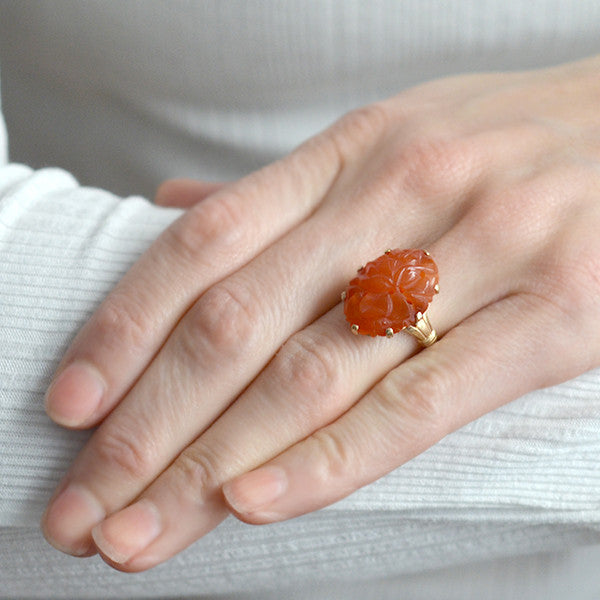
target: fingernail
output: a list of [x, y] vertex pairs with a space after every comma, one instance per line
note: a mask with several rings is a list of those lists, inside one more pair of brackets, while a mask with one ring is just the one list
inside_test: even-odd
[[97, 548], [112, 561], [119, 564], [124, 563], [147, 548], [160, 534], [162, 529], [159, 511], [151, 501], [143, 499], [111, 516], [93, 529], [92, 535]]
[[223, 485], [223, 493], [230, 506], [237, 512], [241, 514], [249, 514], [266, 507], [284, 494], [287, 488], [287, 477], [285, 471], [279, 467], [267, 466], [243, 475]]
[[45, 405], [47, 414], [57, 423], [69, 427], [79, 426], [90, 418], [98, 408], [105, 392], [106, 386], [99, 372], [90, 364], [79, 361], [67, 366], [52, 384], [46, 394]]
[[104, 519], [105, 513], [101, 505], [88, 490], [78, 484], [71, 484], [50, 504], [42, 520], [42, 527], [46, 538], [51, 545], [65, 553], [77, 556], [81, 556], [89, 552], [92, 542], [91, 531], [92, 527]]

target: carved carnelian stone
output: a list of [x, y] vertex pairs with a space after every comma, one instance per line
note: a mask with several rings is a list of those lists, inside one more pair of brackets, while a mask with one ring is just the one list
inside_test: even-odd
[[434, 261], [424, 250], [414, 249], [403, 250], [395, 249], [366, 264], [350, 282], [346, 292], [344, 303], [344, 313], [348, 322], [358, 326], [358, 333], [372, 336], [385, 335], [390, 328], [395, 332], [415, 323], [417, 313], [424, 313], [437, 290], [438, 278], [438, 270]]

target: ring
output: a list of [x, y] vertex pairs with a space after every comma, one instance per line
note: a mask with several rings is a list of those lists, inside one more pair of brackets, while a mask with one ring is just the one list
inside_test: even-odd
[[389, 249], [381, 256], [358, 269], [358, 275], [349, 282], [348, 287], [342, 294], [345, 318], [351, 325], [351, 333], [358, 334], [392, 337], [397, 332], [405, 330], [412, 335], [424, 346], [430, 346], [436, 341], [437, 335], [430, 323], [426, 311], [435, 294], [439, 293], [438, 268], [428, 251], [420, 249]]

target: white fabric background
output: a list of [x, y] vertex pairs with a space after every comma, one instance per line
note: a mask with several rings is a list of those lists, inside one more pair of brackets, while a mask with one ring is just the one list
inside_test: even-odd
[[[559, 386], [531, 394], [463, 428], [394, 473], [325, 511], [286, 523], [256, 529], [231, 520], [170, 563], [145, 574], [131, 576], [113, 572], [96, 558], [80, 560], [60, 555], [43, 543], [35, 526], [50, 491], [86, 437], [54, 427], [42, 412], [42, 396], [49, 377], [72, 336], [115, 282], [178, 212], [158, 209], [140, 198], [121, 199], [99, 189], [81, 188], [65, 171], [9, 166], [0, 170], [0, 551], [0, 597], [78, 598], [205, 597], [234, 593], [266, 598], [266, 591], [294, 587], [295, 597], [364, 598], [370, 589], [378, 598], [404, 590], [413, 597], [528, 597], [569, 588], [571, 598], [598, 598], [600, 580], [584, 567], [593, 563], [594, 554], [559, 555], [467, 566], [475, 561], [600, 543], [599, 515], [600, 370]], [[427, 78], [458, 71], [549, 64], [599, 51], [600, 5], [590, 0], [567, 5], [555, 0], [531, 2], [402, 2], [358, 3], [182, 2], [78, 2], [66, 0], [40, 3], [0, 2], [0, 56], [3, 68], [3, 96], [14, 158], [40, 168], [51, 163], [70, 169], [86, 182], [121, 193], [150, 192], [158, 180], [175, 175], [234, 177], [282, 153], [347, 109]], [[369, 583], [349, 588], [342, 581], [356, 579]], [[586, 585], [574, 584], [573, 576], [585, 577]]]

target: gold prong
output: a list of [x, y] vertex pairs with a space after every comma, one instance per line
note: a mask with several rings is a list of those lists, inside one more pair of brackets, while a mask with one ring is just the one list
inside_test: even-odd
[[436, 294], [439, 294], [440, 290], [439, 284], [436, 284], [433, 289]]
[[392, 250], [393, 249], [389, 248], [385, 250], [385, 254], [388, 254], [392, 252]]
[[341, 300], [344, 301], [345, 301], [346, 297], [346, 292], [345, 290], [341, 292]]
[[403, 330], [415, 337], [420, 344], [426, 347], [431, 345], [436, 341], [437, 337], [436, 331], [432, 327], [427, 314], [418, 313], [416, 322], [415, 322], [414, 326], [408, 326]]
[[393, 337], [394, 333], [393, 329], [391, 328], [387, 328], [385, 334], [386, 332], [386, 337], [390, 338]]
[[424, 252], [427, 256], [431, 256], [429, 251], [428, 250], [424, 250]]
[[354, 335], [358, 335], [359, 327], [357, 324], [352, 324], [351, 327], [351, 331]]

